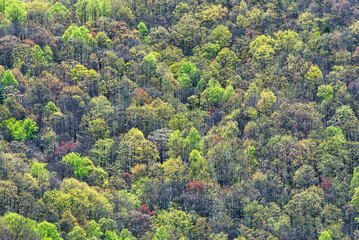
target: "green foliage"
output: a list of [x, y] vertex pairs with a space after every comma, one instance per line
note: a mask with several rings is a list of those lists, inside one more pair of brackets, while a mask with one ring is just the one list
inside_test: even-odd
[[201, 141], [201, 136], [197, 130], [197, 129], [193, 127], [190, 131], [188, 135], [185, 139], [185, 145], [189, 150], [189, 152], [196, 150], [200, 151], [201, 149], [202, 142]]
[[75, 226], [73, 230], [67, 234], [67, 239], [72, 240], [86, 240], [86, 231], [80, 227], [79, 226]]
[[27, 16], [27, 12], [22, 2], [17, 0], [11, 0], [9, 1], [8, 1], [5, 8], [4, 13], [8, 15], [10, 19], [13, 23], [21, 23], [26, 20]]
[[104, 139], [108, 137], [109, 135], [109, 128], [107, 122], [106, 122], [102, 119], [96, 119], [91, 121], [90, 120], [88, 130], [89, 132], [95, 140]]
[[333, 87], [329, 85], [322, 85], [318, 87], [318, 91], [317, 96], [323, 98], [324, 101], [328, 101], [334, 98], [333, 97], [334, 92]]
[[108, 161], [110, 160], [113, 151], [113, 147], [115, 143], [115, 141], [111, 139], [101, 139], [97, 141], [96, 142], [91, 151], [94, 156], [94, 161], [97, 165], [98, 166], [106, 166]]
[[157, 229], [152, 240], [167, 240], [169, 236], [169, 235], [166, 229], [164, 229], [166, 228], [162, 226], [162, 227], [157, 228]]
[[100, 226], [96, 221], [92, 220], [91, 220], [88, 225], [87, 232], [87, 237], [89, 238], [93, 237], [97, 237], [98, 239], [102, 239], [101, 238], [103, 234], [103, 232], [101, 230]]
[[45, 168], [47, 164], [45, 163], [40, 163], [36, 161], [32, 164], [30, 171], [31, 170], [32, 175], [37, 178], [40, 184], [44, 184], [46, 186], [50, 186], [50, 172]]
[[1, 82], [1, 84], [5, 86], [9, 86], [13, 85], [17, 87], [19, 85], [13, 74], [12, 74], [10, 70], [7, 70], [3, 75]]
[[146, 25], [142, 22], [140, 22], [137, 27], [137, 28], [139, 31], [142, 37], [142, 38], [146, 38], [147, 36], [148, 29], [147, 29]]
[[179, 74], [178, 80], [181, 86], [184, 87], [196, 86], [199, 79], [199, 71], [194, 64], [189, 61], [183, 63], [179, 70], [178, 76]]
[[267, 115], [271, 113], [277, 103], [277, 98], [274, 94], [273, 92], [268, 89], [265, 89], [261, 92], [260, 97], [261, 97], [257, 104], [258, 109], [263, 113]]
[[323, 231], [319, 238], [319, 240], [332, 240], [331, 236], [328, 231], [324, 231], [324, 233]]
[[45, 61], [44, 53], [43, 52], [41, 48], [39, 47], [41, 46], [36, 45], [32, 48], [32, 52], [31, 52], [33, 60], [35, 63], [39, 63]]
[[50, 116], [55, 113], [58, 112], [60, 112], [60, 110], [51, 100], [50, 103], [49, 101], [45, 107], [45, 111], [48, 116]]
[[33, 139], [36, 138], [35, 132], [39, 129], [36, 125], [36, 122], [29, 118], [26, 118], [24, 121], [20, 120], [16, 120], [12, 118], [10, 118], [10, 119], [3, 122], [2, 125], [6, 125], [11, 135], [15, 140], [22, 141], [29, 139]]
[[10, 230], [16, 238], [14, 239], [31, 239], [36, 240], [40, 239], [40, 237], [36, 230], [37, 225], [36, 221], [29, 219], [31, 218], [26, 218], [16, 213], [8, 212], [3, 216], [3, 221], [8, 225]]
[[231, 45], [232, 39], [232, 34], [229, 30], [227, 26], [218, 25], [214, 30], [213, 30], [210, 36], [212, 40], [222, 48], [228, 47]]
[[62, 162], [64, 162], [72, 166], [73, 169], [76, 177], [81, 180], [82, 179], [88, 175], [88, 172], [94, 168], [92, 161], [89, 158], [85, 157], [81, 157], [81, 154], [79, 153], [70, 153], [68, 154], [62, 158]]
[[62, 36], [62, 40], [65, 42], [69, 40], [69, 38], [75, 38], [84, 41], [88, 46], [92, 47], [93, 45], [93, 39], [91, 35], [90, 33], [89, 35], [89, 30], [84, 26], [78, 27], [74, 24], [71, 24], [66, 30]]
[[191, 215], [187, 214], [181, 210], [177, 210], [171, 207], [168, 211], [164, 210], [159, 212], [154, 221], [157, 226], [159, 227], [163, 227], [168, 230], [172, 232], [176, 238], [187, 237], [189, 237], [192, 231], [193, 231], [193, 227], [191, 219]]
[[55, 4], [48, 9], [48, 14], [52, 17], [59, 16], [57, 15], [63, 14], [68, 12], [68, 9], [60, 2], [56, 2]]
[[43, 239], [60, 240], [60, 235], [55, 225], [46, 221], [44, 221], [40, 223], [37, 228], [37, 232], [38, 232], [42, 240]]

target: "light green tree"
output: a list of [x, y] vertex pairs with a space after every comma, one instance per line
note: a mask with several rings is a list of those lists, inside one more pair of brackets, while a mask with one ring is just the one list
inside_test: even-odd
[[73, 169], [76, 177], [77, 178], [81, 180], [82, 179], [88, 175], [88, 172], [94, 168], [94, 166], [91, 160], [87, 157], [82, 157], [80, 153], [74, 153], [74, 152], [68, 154], [62, 158], [62, 162], [64, 162], [72, 166]]
[[40, 234], [41, 238], [41, 239], [56, 240], [61, 240], [60, 235], [55, 225], [46, 221], [44, 221], [40, 223], [37, 228], [37, 232]]
[[324, 231], [324, 233], [323, 231], [319, 238], [319, 240], [332, 240], [330, 233], [328, 231]]
[[9, 0], [5, 8], [5, 14], [7, 14], [12, 22], [15, 23], [21, 23], [26, 20], [27, 14], [27, 12], [22, 2], [21, 1], [13, 0]]
[[3, 75], [1, 82], [4, 86], [8, 86], [13, 85], [17, 87], [19, 84], [10, 70], [7, 70]]

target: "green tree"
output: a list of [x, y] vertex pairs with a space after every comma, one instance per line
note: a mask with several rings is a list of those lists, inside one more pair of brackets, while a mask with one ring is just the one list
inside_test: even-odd
[[196, 149], [192, 151], [189, 156], [190, 166], [189, 168], [190, 170], [191, 179], [194, 180], [205, 180], [209, 178], [209, 169], [207, 161], [202, 157], [200, 152]]
[[10, 229], [13, 234], [14, 238], [10, 238], [13, 240], [22, 240], [26, 239], [30, 240], [38, 240], [41, 238], [40, 237], [36, 230], [36, 225], [37, 225], [36, 221], [24, 217], [16, 213], [8, 212], [3, 216], [3, 221], [8, 225]]
[[188, 135], [185, 139], [185, 145], [188, 149], [190, 153], [191, 152], [194, 150], [196, 150], [200, 151], [201, 149], [202, 144], [202, 140], [201, 136], [197, 130], [196, 128], [192, 127]]
[[168, 142], [169, 151], [168, 154], [170, 157], [175, 158], [179, 156], [183, 156], [185, 151], [185, 141], [182, 136], [181, 132], [178, 130], [175, 131], [175, 132], [170, 135]]
[[62, 158], [62, 161], [72, 166], [73, 169], [76, 177], [81, 180], [82, 179], [88, 175], [88, 172], [94, 168], [92, 161], [89, 158], [85, 157], [81, 157], [81, 154], [79, 153], [74, 153], [74, 152], [68, 154]]
[[105, 17], [110, 17], [111, 15], [111, 13], [112, 9], [110, 4], [108, 0], [102, 0], [100, 4], [101, 11], [101, 15]]
[[60, 2], [56, 2], [55, 4], [48, 9], [48, 11], [47, 11], [50, 17], [54, 17], [57, 16], [62, 15], [68, 12], [68, 9]]
[[147, 36], [147, 34], [148, 30], [146, 26], [143, 22], [140, 22], [137, 27], [138, 31], [139, 30], [142, 37], [144, 40]]
[[112, 42], [108, 37], [105, 32], [100, 32], [98, 33], [96, 38], [98, 47], [102, 49], [103, 48], [108, 48], [110, 46]]
[[272, 91], [268, 89], [265, 89], [261, 92], [260, 97], [261, 97], [258, 102], [257, 105], [258, 109], [263, 113], [266, 115], [268, 115], [272, 112], [274, 108], [277, 103], [277, 98]]
[[182, 161], [180, 157], [176, 158], [170, 158], [162, 164], [162, 166], [164, 174], [165, 179], [170, 183], [181, 183], [185, 180], [185, 176], [187, 165]]
[[3, 75], [1, 82], [4, 86], [8, 86], [13, 85], [17, 87], [19, 85], [17, 81], [14, 76], [10, 70], [7, 70]]
[[86, 240], [86, 231], [79, 226], [75, 226], [72, 231], [67, 234], [67, 239], [72, 240]]
[[21, 1], [13, 0], [9, 0], [7, 4], [4, 12], [9, 16], [10, 20], [14, 23], [21, 23], [26, 20], [27, 14], [27, 12], [22, 2]]
[[89, 130], [89, 132], [95, 140], [104, 139], [108, 137], [109, 136], [109, 132], [108, 127], [109, 129], [107, 122], [102, 119], [99, 119], [99, 118], [89, 122], [88, 132]]
[[48, 117], [57, 112], [60, 112], [60, 110], [51, 100], [50, 103], [49, 101], [45, 107], [45, 111]]
[[111, 139], [101, 139], [97, 141], [96, 142], [91, 151], [93, 155], [95, 160], [94, 161], [97, 165], [98, 166], [106, 166], [110, 161], [111, 163], [111, 157], [113, 154], [113, 147], [115, 143], [115, 141]]
[[333, 99], [333, 97], [334, 91], [332, 86], [328, 85], [322, 85], [318, 87], [318, 91], [317, 96], [323, 98], [323, 101], [328, 101], [332, 99]]
[[0, 3], [0, 12], [3, 13], [4, 13], [6, 5], [6, 1], [5, 0], [1, 0]]
[[96, 221], [92, 220], [91, 220], [88, 225], [87, 230], [87, 234], [88, 238], [95, 237], [99, 239], [101, 239], [101, 238], [103, 234], [101, 230], [100, 226]]
[[179, 75], [178, 80], [181, 85], [181, 86], [185, 87], [196, 86], [198, 82], [200, 77], [200, 73], [196, 66], [192, 62], [188, 61], [186, 62], [184, 62], [180, 68], [178, 74]]
[[90, 33], [89, 35], [89, 30], [84, 26], [78, 27], [74, 24], [71, 24], [66, 30], [62, 36], [62, 40], [65, 42], [67, 42], [71, 36], [71, 38], [73, 38], [81, 40], [91, 47], [93, 46], [93, 39], [91, 35]]
[[213, 30], [210, 36], [212, 40], [222, 48], [229, 47], [230, 47], [232, 40], [232, 34], [229, 30], [227, 26], [219, 25]]
[[45, 59], [44, 54], [42, 50], [39, 45], [35, 45], [32, 49], [32, 53], [31, 51], [33, 61], [37, 64], [42, 63]]
[[162, 226], [158, 228], [157, 228], [152, 240], [167, 240], [169, 236], [169, 235], [166, 229], [164, 229], [166, 228]]
[[319, 238], [319, 240], [332, 240], [331, 236], [328, 231], [324, 231], [324, 233], [323, 231]]
[[37, 231], [40, 235], [41, 239], [61, 240], [60, 235], [55, 225], [46, 221], [44, 221], [40, 223], [37, 228]]
[[2, 125], [7, 125], [7, 127], [10, 132], [11, 136], [16, 140], [23, 141], [27, 139], [32, 139], [36, 138], [36, 135], [34, 134], [38, 129], [37, 125], [36, 127], [36, 122], [29, 118], [26, 118], [24, 121], [20, 120], [16, 121], [15, 119], [11, 118], [10, 119], [3, 122]]
[[48, 187], [50, 186], [50, 172], [45, 168], [47, 164], [45, 163], [40, 163], [36, 161], [32, 164], [30, 171], [31, 169], [31, 174], [35, 177], [36, 177], [40, 184], [41, 184]]

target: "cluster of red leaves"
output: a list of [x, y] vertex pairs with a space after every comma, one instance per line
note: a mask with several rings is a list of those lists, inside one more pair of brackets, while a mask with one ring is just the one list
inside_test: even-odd
[[55, 153], [60, 155], [63, 156], [64, 156], [69, 153], [72, 152], [76, 151], [77, 147], [75, 143], [73, 142], [69, 142], [61, 141], [58, 146], [55, 150]]
[[131, 182], [130, 181], [132, 180], [131, 174], [128, 172], [124, 172], [123, 176], [122, 177], [123, 179], [127, 184]]
[[188, 185], [187, 186], [187, 191], [190, 193], [197, 193], [206, 191], [206, 185], [205, 183], [200, 181], [195, 181], [196, 180], [192, 181], [189, 181]]
[[325, 190], [327, 192], [332, 188], [332, 184], [333, 180], [331, 177], [323, 177], [322, 175], [321, 179], [321, 183], [320, 184], [323, 190]]
[[150, 210], [150, 208], [146, 205], [143, 204], [140, 208], [139, 211], [144, 214], [148, 214], [148, 215], [152, 216], [156, 214], [155, 212]]
[[147, 104], [151, 103], [153, 99], [152, 98], [145, 90], [141, 88], [142, 89], [137, 90], [134, 94], [135, 95], [132, 99], [132, 102], [139, 105]]

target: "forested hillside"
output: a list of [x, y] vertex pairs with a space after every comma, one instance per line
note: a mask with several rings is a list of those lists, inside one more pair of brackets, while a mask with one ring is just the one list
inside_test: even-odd
[[179, 240], [259, 240], [319, 240], [359, 239], [359, 2], [351, 0], [206, 0], [63, 0], [59, 1], [37, 0], [32, 1], [0, 0], [0, 240]]

